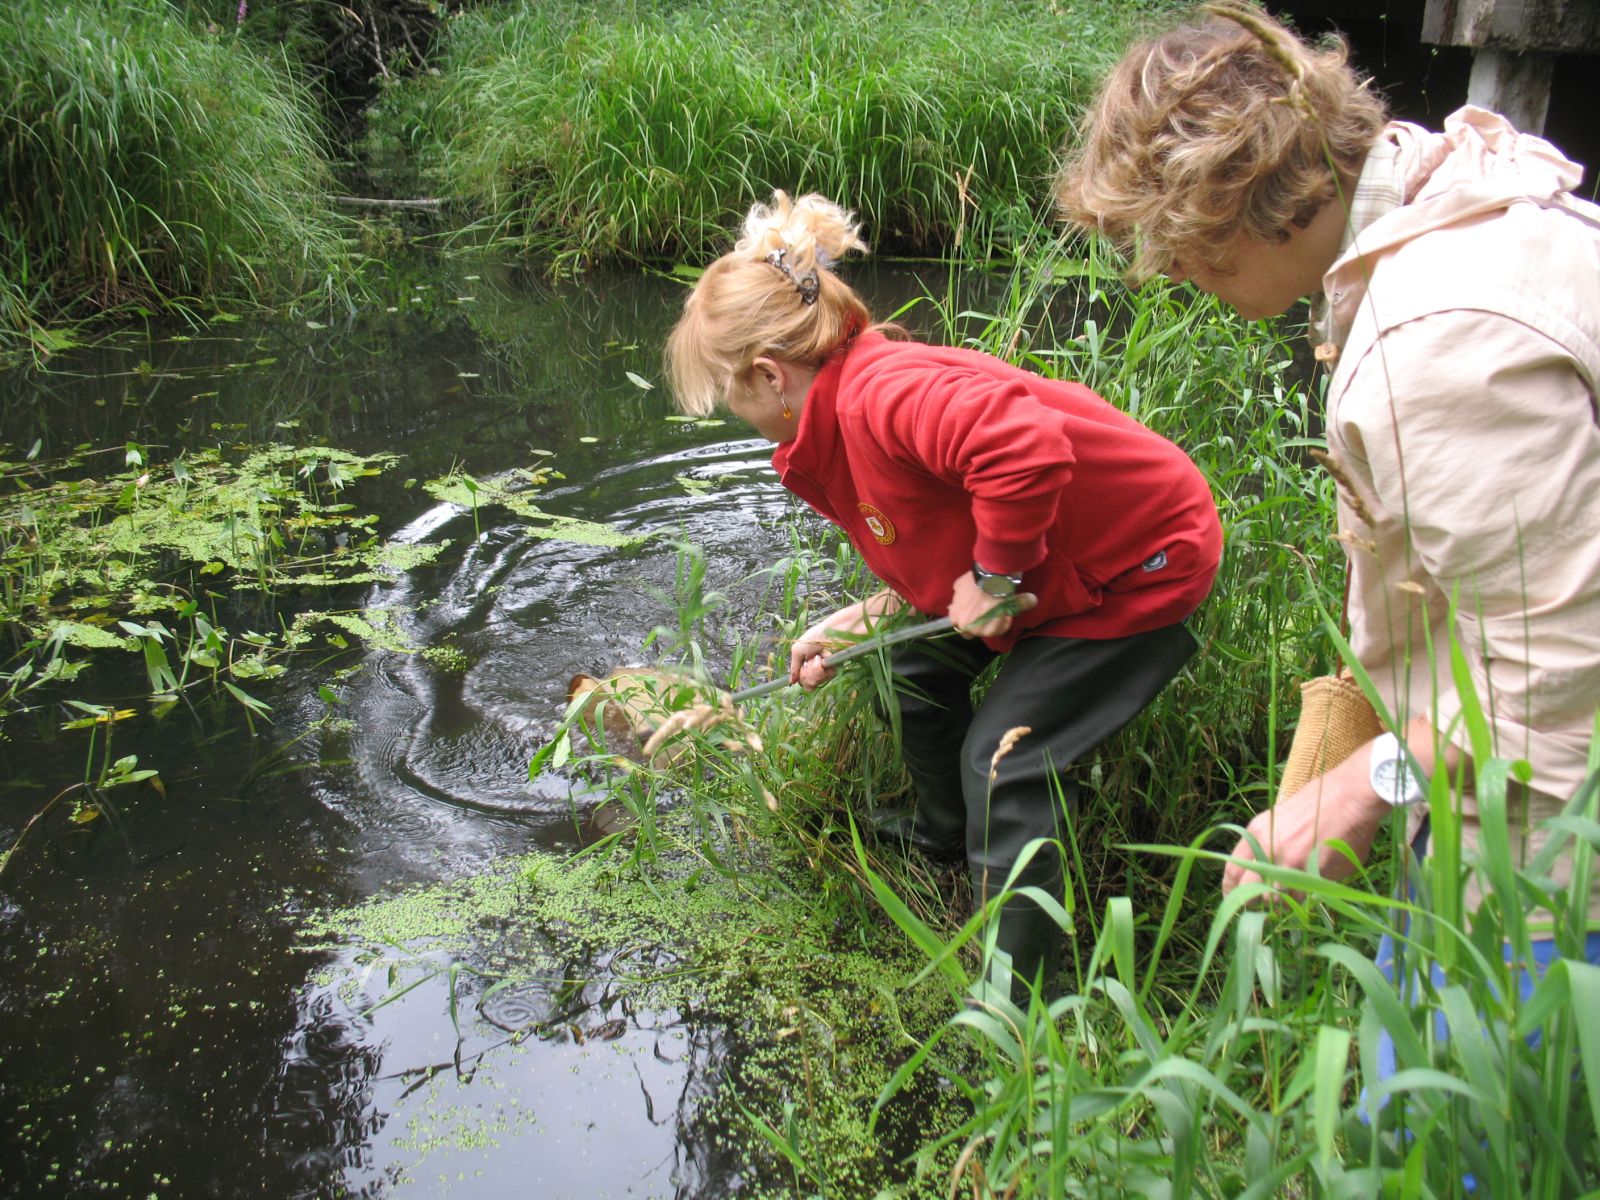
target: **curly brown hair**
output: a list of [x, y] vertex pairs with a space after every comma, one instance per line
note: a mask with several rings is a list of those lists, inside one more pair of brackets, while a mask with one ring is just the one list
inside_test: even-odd
[[1200, 9], [1202, 17], [1131, 48], [1103, 81], [1077, 148], [1071, 151], [1056, 188], [1057, 207], [1064, 221], [1097, 230], [1130, 256], [1129, 278], [1136, 283], [1169, 269], [1179, 256], [1219, 267], [1225, 246], [1241, 233], [1264, 242], [1283, 242], [1293, 227], [1303, 227], [1359, 173], [1363, 160], [1388, 120], [1387, 105], [1349, 65], [1346, 45], [1335, 36], [1313, 47], [1244, 0], [1223, 0]]

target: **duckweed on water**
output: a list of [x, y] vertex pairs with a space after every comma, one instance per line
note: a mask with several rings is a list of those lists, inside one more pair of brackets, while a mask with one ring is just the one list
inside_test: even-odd
[[483, 480], [458, 472], [424, 484], [425, 490], [437, 499], [474, 512], [490, 506], [501, 506], [531, 524], [525, 531], [530, 537], [558, 540], [597, 547], [623, 548], [642, 544], [648, 536], [623, 533], [614, 526], [546, 513], [534, 503], [529, 488], [542, 487], [552, 480], [565, 478], [562, 474], [547, 467], [534, 470], [519, 470], [499, 479]]
[[[536, 984], [556, 999], [553, 1011], [534, 1016], [493, 1054], [518, 1057], [540, 1053], [531, 1037], [598, 1044], [623, 1032], [624, 1023], [591, 1012], [596, 985], [636, 1021], [644, 1014], [677, 1013], [714, 1031], [723, 1050], [708, 1097], [692, 1115], [692, 1133], [743, 1162], [742, 1174], [787, 1196], [777, 1181], [793, 1173], [832, 1194], [867, 1195], [895, 1185], [922, 1194], [897, 1159], [962, 1121], [960, 1096], [932, 1081], [918, 1092], [916, 1113], [899, 1104], [870, 1132], [872, 1108], [896, 1067], [948, 1016], [948, 994], [931, 985], [910, 983], [921, 965], [891, 928], [851, 926], [848, 945], [832, 919], [821, 917], [812, 882], [780, 864], [762, 863], [734, 874], [709, 869], [690, 852], [644, 876], [601, 856], [565, 860], [541, 852], [513, 862], [496, 873], [412, 890], [353, 909], [321, 914], [304, 928], [312, 944], [367, 947], [367, 954], [354, 964], [325, 970], [320, 983], [361, 1004], [375, 963], [387, 966], [387, 999], [453, 967], [451, 993], [473, 991], [479, 1003], [437, 1017], [447, 1037], [454, 1019], [458, 1048], [473, 1029], [482, 1033], [494, 989]], [[469, 1150], [536, 1118], [480, 1094], [492, 1087], [476, 1060], [468, 1078], [442, 1071], [400, 1147], [422, 1158], [442, 1148]], [[472, 1105], [465, 1084], [480, 1093]]]
[[[143, 656], [153, 696], [169, 700], [202, 680], [234, 694], [253, 713], [264, 715], [269, 706], [237, 688], [282, 673], [281, 655], [324, 642], [339, 650], [354, 642], [402, 653], [416, 651], [392, 613], [384, 610], [298, 611], [290, 623], [265, 610], [250, 615], [266, 632], [229, 630], [216, 602], [229, 592], [276, 595], [382, 583], [435, 561], [451, 547], [451, 540], [399, 543], [379, 537], [377, 515], [359, 512], [345, 497], [352, 484], [387, 471], [398, 459], [388, 454], [360, 455], [329, 447], [203, 448], [156, 464], [141, 445], [130, 443], [110, 453], [121, 458], [121, 469], [104, 471], [105, 452], [45, 462], [0, 451], [0, 625], [11, 630], [22, 650], [0, 669], [0, 718], [35, 687], [72, 679], [86, 663], [80, 655], [123, 651]], [[622, 547], [641, 540], [608, 526], [548, 516], [532, 502], [537, 489], [560, 474], [546, 465], [498, 483], [478, 483], [458, 474], [423, 485], [435, 496], [465, 506], [500, 503], [530, 521], [530, 536]]]

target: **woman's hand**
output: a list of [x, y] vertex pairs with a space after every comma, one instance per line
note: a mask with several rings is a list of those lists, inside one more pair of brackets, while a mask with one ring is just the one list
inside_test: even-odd
[[[1252, 819], [1246, 829], [1274, 864], [1307, 871], [1314, 857], [1321, 877], [1340, 881], [1352, 874], [1357, 866], [1343, 850], [1330, 844], [1339, 841], [1364, 863], [1377, 832], [1395, 809], [1373, 790], [1369, 774], [1370, 742], [1342, 762]], [[1404, 739], [1425, 780], [1441, 769], [1453, 777], [1471, 772], [1471, 760], [1456, 747], [1440, 738], [1426, 718], [1414, 718], [1404, 731]], [[1247, 865], [1256, 858], [1248, 839], [1241, 839], [1224, 870], [1222, 888], [1224, 895], [1243, 883], [1260, 882], [1262, 877]]]
[[956, 630], [964, 639], [1000, 637], [1010, 629], [1015, 614], [1031, 609], [1037, 605], [1037, 597], [1030, 593], [1020, 592], [1009, 598], [996, 598], [981, 590], [971, 572], [965, 572], [953, 582], [949, 614]]
[[833, 678], [835, 670], [822, 664], [824, 656], [849, 644], [849, 640], [840, 638], [839, 617], [849, 610], [842, 611], [810, 627], [791, 644], [789, 678], [791, 683], [800, 683], [807, 691], [814, 690]]
[[[1344, 843], [1360, 862], [1366, 859], [1377, 832], [1393, 809], [1372, 790], [1367, 774], [1368, 749], [1364, 746], [1342, 764], [1315, 778], [1270, 809], [1257, 813], [1246, 828], [1273, 864], [1306, 871], [1315, 857], [1318, 872], [1324, 879], [1339, 880], [1348, 877], [1357, 867], [1347, 853], [1332, 843]], [[1256, 857], [1247, 837], [1238, 842], [1223, 873], [1222, 890], [1225, 895], [1243, 883], [1261, 882], [1262, 877], [1247, 865]]]

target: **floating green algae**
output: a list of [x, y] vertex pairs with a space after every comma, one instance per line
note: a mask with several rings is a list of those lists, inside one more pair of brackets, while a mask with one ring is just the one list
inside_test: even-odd
[[643, 543], [650, 536], [623, 532], [612, 525], [565, 517], [546, 512], [535, 503], [529, 490], [561, 476], [550, 468], [520, 470], [494, 479], [480, 479], [458, 472], [424, 483], [424, 489], [436, 499], [474, 512], [489, 506], [503, 507], [528, 523], [526, 531], [533, 538], [557, 540], [605, 548], [625, 548]]
[[[534, 982], [575, 995], [598, 981], [632, 1013], [684, 1012], [717, 1029], [723, 1050], [713, 1085], [682, 1138], [709, 1140], [719, 1154], [743, 1161], [745, 1177], [765, 1183], [750, 1195], [791, 1195], [798, 1155], [813, 1186], [825, 1176], [828, 1195], [939, 1195], [937, 1178], [916, 1179], [899, 1158], [961, 1123], [963, 1103], [957, 1090], [930, 1077], [910, 1114], [900, 1105], [871, 1130], [874, 1105], [895, 1070], [947, 1018], [950, 999], [934, 983], [910, 983], [922, 965], [891, 926], [874, 922], [848, 928], [825, 912], [804, 867], [765, 862], [734, 871], [709, 869], [706, 860], [687, 850], [679, 861], [644, 871], [601, 855], [566, 859], [540, 852], [502, 865], [495, 873], [415, 888], [350, 909], [321, 914], [305, 930], [314, 942], [366, 948], [367, 960], [387, 963], [391, 990], [405, 989], [451, 965], [486, 998], [489, 989]], [[469, 1149], [509, 1118], [463, 1104], [459, 1086], [447, 1106], [477, 1116], [456, 1121], [443, 1112], [412, 1119], [429, 1133], [413, 1144], [420, 1155], [437, 1146]], [[533, 1037], [582, 1037], [583, 1020], [566, 1011], [517, 1031], [515, 1054], [539, 1055]], [[335, 969], [321, 981], [353, 998], [358, 988]], [[482, 1016], [450, 1002], [462, 1027]]]

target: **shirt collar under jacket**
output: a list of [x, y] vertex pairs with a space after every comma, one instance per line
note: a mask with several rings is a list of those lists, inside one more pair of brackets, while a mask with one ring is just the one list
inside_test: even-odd
[[[1405, 172], [1397, 145], [1385, 137], [1374, 145], [1368, 154], [1357, 182], [1349, 198], [1349, 212], [1343, 237], [1335, 261], [1342, 261], [1357, 244], [1360, 235], [1379, 219], [1401, 206], [1405, 198]], [[1332, 361], [1342, 346], [1349, 326], [1337, 330], [1333, 327], [1332, 306], [1325, 291], [1312, 307], [1311, 332], [1319, 361]]]

